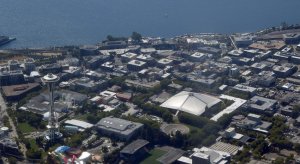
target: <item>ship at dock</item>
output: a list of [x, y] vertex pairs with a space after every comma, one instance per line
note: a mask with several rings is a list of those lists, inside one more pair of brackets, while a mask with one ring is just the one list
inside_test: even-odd
[[0, 36], [0, 46], [2, 46], [9, 43], [10, 42], [16, 40], [16, 38], [12, 38], [7, 36]]

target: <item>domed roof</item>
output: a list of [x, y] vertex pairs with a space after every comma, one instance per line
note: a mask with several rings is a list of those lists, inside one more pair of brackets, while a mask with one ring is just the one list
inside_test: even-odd
[[160, 105], [162, 107], [173, 109], [177, 110], [182, 111], [196, 115], [200, 115], [205, 112], [205, 110], [213, 106], [221, 101], [220, 99], [205, 94], [183, 91], [175, 95]]

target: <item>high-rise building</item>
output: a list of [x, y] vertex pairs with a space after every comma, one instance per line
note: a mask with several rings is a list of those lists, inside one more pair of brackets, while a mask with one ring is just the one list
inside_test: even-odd
[[41, 78], [42, 82], [48, 85], [50, 96], [50, 106], [49, 113], [50, 113], [47, 127], [48, 129], [48, 130], [45, 134], [45, 136], [46, 140], [52, 143], [56, 141], [58, 139], [62, 137], [62, 135], [59, 131], [59, 126], [58, 119], [53, 107], [54, 107], [53, 97], [55, 85], [59, 80], [59, 77], [53, 74], [48, 74]]

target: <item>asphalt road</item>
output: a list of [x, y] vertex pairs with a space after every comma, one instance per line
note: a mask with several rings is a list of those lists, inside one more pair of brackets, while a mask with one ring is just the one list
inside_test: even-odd
[[[7, 106], [3, 98], [1, 92], [0, 95], [0, 105], [1, 109], [0, 107], [1, 113], [0, 111], [1, 115], [1, 119], [2, 121], [4, 116], [8, 116], [9, 118], [9, 122], [12, 128], [9, 135], [10, 135], [10, 138], [18, 138], [18, 134], [17, 133], [16, 128], [12, 120], [8, 114], [7, 111]], [[27, 150], [24, 144], [22, 143], [18, 144], [20, 145], [20, 150], [24, 156], [24, 157], [26, 156], [26, 152]]]

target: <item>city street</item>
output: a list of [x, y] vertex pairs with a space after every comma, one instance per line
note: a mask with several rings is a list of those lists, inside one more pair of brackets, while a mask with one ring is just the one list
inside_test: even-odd
[[[7, 106], [3, 98], [1, 92], [0, 95], [0, 105], [1, 109], [0, 107], [1, 113], [0, 111], [1, 115], [1, 119], [2, 121], [4, 116], [8, 116], [9, 118], [9, 122], [12, 128], [11, 130], [10, 128], [10, 137], [13, 138], [18, 138], [18, 134], [17, 133], [16, 128], [12, 120], [8, 114], [7, 111]], [[26, 153], [27, 150], [24, 144], [22, 143], [18, 144], [20, 145], [20, 150], [25, 157]]]

